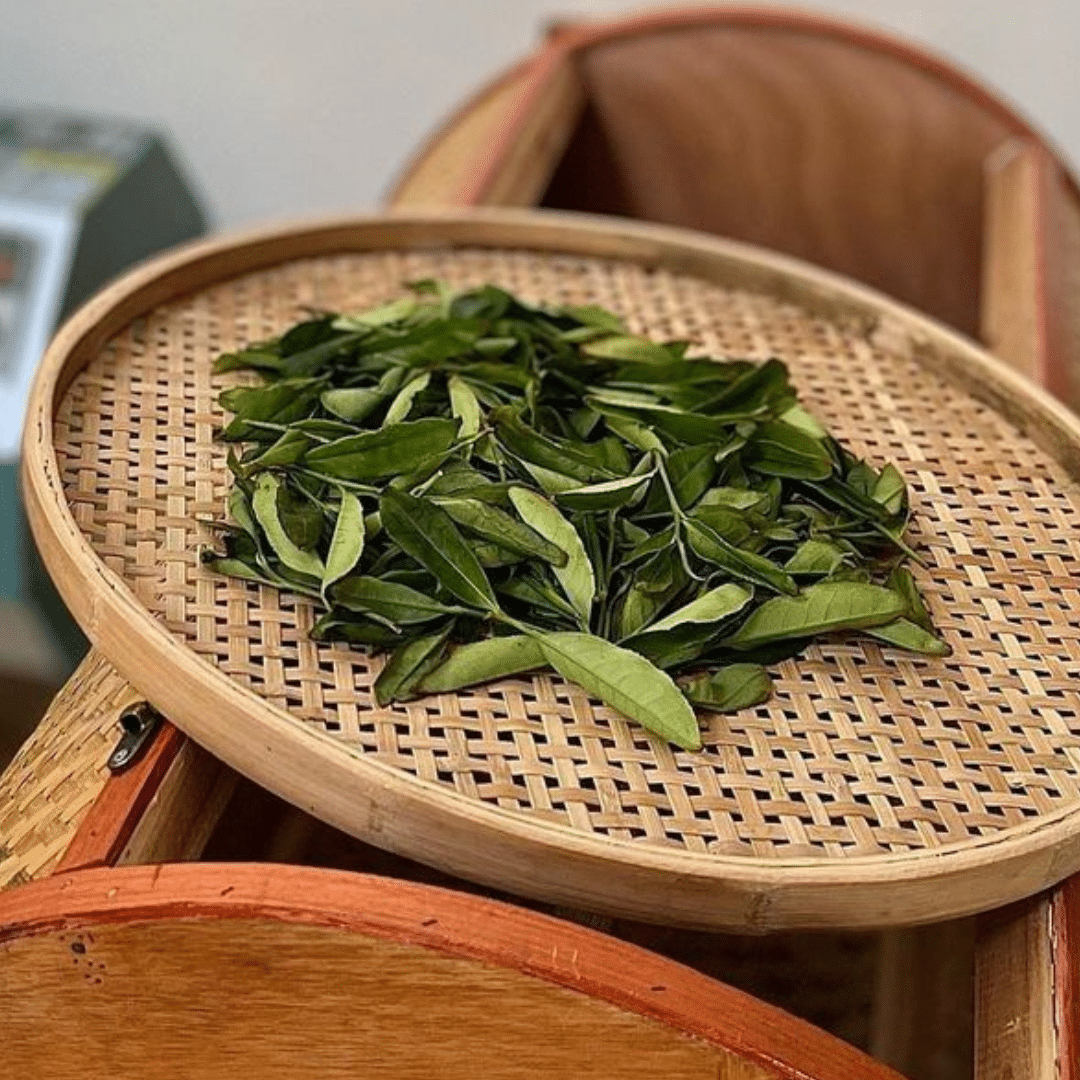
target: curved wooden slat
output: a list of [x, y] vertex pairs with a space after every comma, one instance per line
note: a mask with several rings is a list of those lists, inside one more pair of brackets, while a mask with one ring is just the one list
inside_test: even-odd
[[475, 897], [360, 875], [289, 867], [218, 864], [162, 866], [85, 871], [31, 884], [0, 897], [0, 1033], [11, 1074], [59, 1080], [75, 1075], [220, 1077], [225, 1068], [267, 1078], [370, 1076], [404, 1078], [653, 1077], [699, 1080], [899, 1080], [896, 1073], [810, 1025], [667, 960], [580, 927]]

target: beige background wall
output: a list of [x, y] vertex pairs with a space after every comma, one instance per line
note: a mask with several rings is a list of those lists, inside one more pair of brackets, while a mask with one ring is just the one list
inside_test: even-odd
[[[579, 14], [605, 18], [645, 6], [615, 0], [25, 0], [0, 0], [0, 102], [40, 104], [146, 119], [167, 129], [216, 224], [229, 226], [272, 218], [373, 207], [407, 154], [448, 109], [483, 79], [530, 49], [549, 16]], [[838, 14], [897, 32], [957, 60], [1011, 98], [1053, 137], [1073, 160], [1080, 162], [1080, 0], [821, 0], [802, 7]]]

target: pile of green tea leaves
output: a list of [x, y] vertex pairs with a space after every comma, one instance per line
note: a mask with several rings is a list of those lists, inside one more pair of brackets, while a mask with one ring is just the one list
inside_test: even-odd
[[391, 652], [373, 688], [379, 704], [439, 693], [546, 667], [683, 749], [701, 746], [694, 705], [720, 711], [750, 707], [768, 698], [772, 686], [765, 665], [799, 653], [813, 638], [858, 629], [889, 645], [932, 655], [949, 652], [933, 628], [905, 562], [913, 554], [902, 539], [909, 511], [905, 481], [890, 463], [879, 470], [852, 455], [798, 404], [784, 363], [687, 357], [687, 344], [635, 337], [613, 313], [596, 307], [536, 308], [491, 285], [455, 295], [439, 282], [414, 284], [413, 295], [358, 314], [318, 314], [276, 338], [218, 358], [215, 370], [255, 369], [265, 384], [227, 389], [219, 400], [235, 416], [219, 435], [244, 450], [229, 449], [231, 523], [220, 526], [225, 552], [204, 552], [205, 563], [218, 572], [303, 593], [324, 609], [311, 634]]

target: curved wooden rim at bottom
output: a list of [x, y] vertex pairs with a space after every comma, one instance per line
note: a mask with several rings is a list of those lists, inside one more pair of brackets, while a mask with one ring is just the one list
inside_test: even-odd
[[493, 901], [438, 888], [360, 874], [303, 867], [256, 864], [177, 864], [89, 870], [55, 876], [0, 895], [0, 958], [5, 943], [41, 934], [111, 924], [181, 920], [266, 920], [337, 929], [421, 947], [447, 955], [508, 968], [612, 1004], [728, 1050], [792, 1080], [815, 1076], [856, 1076], [869, 1080], [901, 1080], [899, 1074], [831, 1035], [768, 1004], [667, 959], [583, 927]]

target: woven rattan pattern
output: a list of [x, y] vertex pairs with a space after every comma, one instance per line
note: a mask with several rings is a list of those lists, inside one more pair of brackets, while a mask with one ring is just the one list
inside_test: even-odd
[[[817, 317], [777, 300], [627, 263], [519, 252], [475, 250], [450, 252], [390, 252], [309, 259], [242, 277], [153, 312], [116, 337], [75, 379], [60, 404], [53, 434], [66, 494], [76, 521], [94, 548], [177, 638], [256, 693], [353, 750], [470, 798], [586, 833], [678, 850], [739, 856], [823, 859], [947, 848], [1073, 810], [1080, 804], [1080, 714], [1075, 681], [1080, 669], [1080, 630], [1071, 614], [1080, 608], [1080, 495], [1064, 470], [996, 413], [945, 381], [902, 339]], [[834, 643], [780, 666], [775, 697], [760, 708], [706, 721], [704, 753], [680, 753], [626, 724], [571, 685], [543, 676], [377, 709], [369, 690], [382, 659], [306, 640], [313, 610], [287, 594], [214, 577], [199, 567], [198, 550], [210, 536], [193, 521], [221, 515], [226, 484], [223, 449], [212, 437], [224, 418], [215, 395], [234, 376], [212, 377], [209, 362], [218, 352], [279, 332], [310, 307], [340, 309], [373, 303], [401, 290], [403, 282], [432, 275], [460, 285], [494, 281], [535, 299], [599, 303], [623, 312], [637, 331], [686, 339], [718, 354], [786, 358], [805, 401], [861, 455], [898, 464], [913, 488], [913, 541], [928, 565], [916, 574], [954, 656], [931, 662], [861, 642]]]
[[92, 654], [75, 671], [38, 726], [0, 778], [0, 890], [47, 875], [65, 851], [79, 825], [108, 779], [107, 759], [115, 745], [119, 731], [117, 724], [120, 711], [139, 695], [103, 658]]

